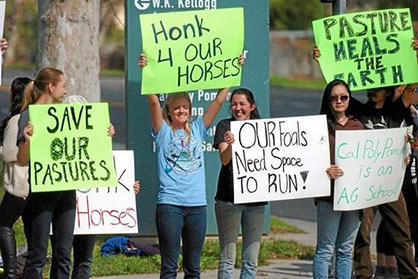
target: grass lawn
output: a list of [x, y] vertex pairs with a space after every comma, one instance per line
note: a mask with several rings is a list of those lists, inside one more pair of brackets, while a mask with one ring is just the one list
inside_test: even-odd
[[[155, 255], [151, 257], [133, 257], [121, 256], [104, 257], [100, 256], [100, 248], [102, 244], [109, 236], [98, 236], [94, 250], [94, 258], [92, 268], [92, 276], [104, 276], [149, 273], [158, 273], [161, 261], [160, 255]], [[259, 257], [259, 264], [263, 265], [267, 264], [267, 260], [280, 258], [285, 259], [312, 259], [314, 252], [314, 248], [302, 245], [294, 241], [287, 241], [266, 237], [262, 242]], [[201, 260], [201, 269], [216, 269], [218, 265], [219, 247], [218, 240], [207, 240], [205, 243]], [[271, 217], [271, 234], [284, 233], [304, 233], [303, 231], [275, 217]], [[25, 239], [23, 233], [23, 226], [20, 218], [14, 227], [18, 246], [25, 245]], [[241, 261], [241, 242], [239, 242], [237, 249], [237, 266]], [[43, 274], [49, 275], [50, 264], [47, 264]], [[51, 248], [49, 247], [48, 255], [51, 255]], [[180, 269], [182, 261], [180, 257]]]
[[[108, 236], [98, 236], [94, 250], [94, 257], [92, 269], [92, 276], [104, 276], [149, 273], [158, 273], [161, 261], [160, 255], [155, 255], [151, 257], [130, 257], [122, 256], [104, 257], [100, 256], [100, 248], [102, 244]], [[267, 264], [267, 260], [280, 258], [285, 259], [312, 259], [314, 252], [314, 248], [302, 245], [294, 241], [287, 241], [266, 237], [262, 242], [259, 257], [259, 264], [263, 265]], [[207, 240], [205, 243], [203, 253], [201, 260], [201, 269], [216, 269], [218, 265], [219, 247], [218, 240]], [[275, 217], [271, 217], [271, 234], [284, 233], [304, 233], [303, 231]], [[24, 245], [26, 241], [23, 234], [23, 225], [21, 219], [14, 226], [18, 246]], [[241, 261], [241, 242], [239, 242], [237, 249], [237, 264], [239, 265]], [[43, 274], [49, 275], [50, 264], [47, 264]], [[52, 254], [49, 246], [48, 256]], [[180, 263], [182, 262], [180, 257]]]

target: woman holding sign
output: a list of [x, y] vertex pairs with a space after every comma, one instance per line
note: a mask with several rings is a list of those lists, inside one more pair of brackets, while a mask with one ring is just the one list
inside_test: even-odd
[[31, 82], [31, 78], [21, 77], [14, 79], [11, 85], [10, 96], [10, 102], [11, 104], [8, 117], [3, 120], [0, 127], [0, 142], [2, 143], [3, 167], [3, 185], [6, 190], [0, 205], [0, 248], [3, 261], [3, 278], [17, 278], [17, 273], [16, 244], [14, 236], [13, 227], [15, 223], [20, 217], [26, 205], [26, 198], [29, 192], [28, 179], [29, 175], [27, 166], [20, 166], [17, 162], [17, 154], [18, 150], [16, 144], [19, 117], [21, 112], [23, 96], [24, 90], [27, 84]]
[[232, 161], [232, 144], [234, 141], [234, 136], [230, 131], [230, 125], [231, 121], [247, 120], [260, 118], [253, 93], [249, 90], [244, 88], [240, 88], [234, 90], [231, 96], [230, 105], [231, 118], [221, 120], [217, 125], [213, 146], [219, 150], [219, 154], [222, 165], [219, 176], [217, 193], [215, 198], [216, 202], [215, 208], [217, 224], [219, 233], [220, 253], [218, 273], [218, 279], [227, 279], [232, 278], [235, 264], [236, 254], [236, 244], [240, 226], [242, 229], [242, 236], [243, 240], [242, 251], [242, 265], [240, 278], [247, 279], [256, 278], [256, 272], [258, 260], [258, 255], [264, 220], [265, 203], [238, 204], [234, 205], [234, 195]]
[[[51, 271], [50, 278], [68, 278], [70, 267], [70, 255], [73, 236], [75, 217], [75, 191], [61, 191], [63, 192], [29, 193], [27, 204], [23, 217], [28, 245], [28, 255], [23, 274], [23, 278], [39, 279], [42, 278], [42, 271], [46, 261], [47, 250], [51, 221], [53, 226], [53, 233], [60, 235], [52, 241], [52, 246], [54, 251], [59, 251], [52, 261], [60, 267]], [[25, 98], [23, 104], [23, 108], [28, 108], [29, 104], [44, 104], [61, 103], [66, 93], [66, 80], [62, 71], [52, 68], [45, 68], [40, 70], [33, 81], [26, 86], [25, 93]], [[19, 150], [17, 156], [18, 161], [20, 165], [28, 165], [29, 161], [29, 148], [31, 136], [33, 132], [33, 127], [29, 120], [29, 114], [27, 109], [21, 115], [17, 140]]]
[[[215, 99], [209, 106], [203, 116], [191, 122], [191, 101], [188, 93], [181, 93], [169, 94], [161, 110], [157, 95], [148, 95], [151, 115], [152, 134], [157, 148], [157, 165], [160, 183], [157, 201], [156, 221], [162, 261], [161, 265], [160, 278], [176, 278], [178, 261], [180, 252], [180, 239], [182, 239], [183, 247], [183, 265], [186, 278], [200, 278], [200, 259], [206, 231], [206, 207], [204, 155], [201, 145], [207, 134], [208, 129], [215, 118], [228, 94], [228, 88], [220, 89]], [[138, 64], [141, 68], [147, 65], [146, 55], [141, 54]], [[242, 56], [239, 63], [243, 63]]]
[[[23, 274], [23, 279], [41, 279], [43, 268], [46, 262], [50, 226], [52, 223], [53, 235], [51, 239], [53, 253], [50, 278], [69, 278], [71, 261], [70, 254], [72, 245], [75, 219], [75, 190], [69, 191], [43, 192], [32, 192], [29, 194], [26, 208], [23, 214], [23, 217], [28, 244], [28, 255]], [[29, 104], [48, 104], [61, 103], [66, 93], [66, 79], [62, 71], [57, 69], [48, 67], [43, 69], [38, 72], [34, 80], [28, 84], [25, 90], [25, 96], [23, 107], [27, 108]], [[19, 125], [17, 141], [18, 149], [17, 159], [20, 165], [28, 165], [30, 157], [29, 148], [34, 128], [29, 121], [29, 116], [28, 109], [21, 114], [19, 121]], [[112, 125], [108, 131], [109, 137], [114, 131]]]
[[333, 211], [333, 195], [334, 181], [343, 175], [343, 170], [334, 164], [335, 160], [335, 130], [360, 130], [364, 129], [362, 123], [356, 119], [346, 114], [346, 112], [350, 105], [351, 92], [347, 84], [341, 80], [333, 80], [326, 86], [323, 97], [320, 114], [326, 114], [328, 123], [331, 160], [331, 166], [326, 171], [331, 180], [331, 196], [326, 197], [316, 198], [317, 220], [317, 245], [313, 263], [313, 278], [320, 279], [328, 278], [328, 268], [335, 253], [335, 274], [338, 279], [351, 278], [351, 256], [360, 222], [359, 210], [347, 211]]

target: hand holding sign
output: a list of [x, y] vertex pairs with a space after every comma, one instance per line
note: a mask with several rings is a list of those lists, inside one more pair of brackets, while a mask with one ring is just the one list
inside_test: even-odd
[[413, 38], [412, 45], [412, 46], [414, 49], [414, 50], [418, 51], [418, 38]]
[[342, 169], [335, 165], [331, 165], [326, 171], [330, 178], [334, 180], [344, 175], [344, 173]]
[[6, 39], [4, 38], [0, 38], [0, 50], [2, 55], [4, 55], [5, 54], [8, 47], [8, 43]]

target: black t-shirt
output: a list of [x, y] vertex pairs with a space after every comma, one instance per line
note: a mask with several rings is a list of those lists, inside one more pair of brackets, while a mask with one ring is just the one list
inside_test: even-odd
[[[233, 184], [233, 179], [232, 160], [226, 165], [222, 164], [218, 179], [218, 185], [217, 192], [215, 198], [217, 200], [232, 202], [234, 201]], [[224, 119], [217, 123], [214, 139], [213, 147], [217, 149], [220, 143], [225, 142], [224, 137], [225, 132], [230, 131], [230, 122], [234, 119], [230, 118], [228, 119]]]
[[353, 98], [354, 103], [350, 104], [355, 108], [352, 112], [353, 115], [362, 122], [366, 129], [376, 129], [397, 128], [401, 126], [403, 121], [407, 118], [410, 113], [408, 108], [406, 108], [401, 98], [399, 98], [395, 101], [390, 100], [391, 97], [388, 98], [384, 105], [382, 109], [375, 109], [375, 103], [371, 102], [367, 102], [366, 104], [362, 104]]
[[[222, 164], [220, 172], [218, 179], [218, 185], [217, 192], [215, 198], [217, 200], [225, 201], [234, 203], [234, 196], [233, 177], [232, 160], [226, 165]], [[224, 119], [218, 122], [215, 133], [213, 147], [217, 149], [220, 143], [225, 142], [224, 137], [225, 132], [230, 131], [230, 123], [235, 119], [230, 118], [228, 119]], [[268, 203], [263, 202], [261, 203], [249, 203], [245, 205], [263, 205]]]

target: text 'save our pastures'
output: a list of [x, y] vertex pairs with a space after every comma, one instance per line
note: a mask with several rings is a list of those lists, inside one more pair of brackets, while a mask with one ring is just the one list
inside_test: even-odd
[[353, 131], [337, 131], [336, 136], [336, 164], [344, 170], [344, 175], [336, 180], [335, 184], [334, 201], [334, 210], [349, 210], [360, 209], [397, 200], [401, 190], [406, 166], [404, 160], [408, 152], [405, 137], [408, 127], [392, 129]]
[[234, 203], [240, 203], [293, 199], [330, 195], [330, 183], [325, 171], [330, 164], [328, 133], [325, 115], [318, 116], [311, 116], [241, 121], [231, 121], [231, 131], [234, 135], [235, 140], [232, 150], [232, 158], [234, 181]]
[[190, 90], [218, 88], [229, 86], [235, 86], [240, 84], [241, 70], [238, 59], [243, 49], [243, 11], [241, 7], [232, 9], [204, 10], [140, 15], [140, 20], [143, 45], [143, 51], [147, 56], [149, 64], [143, 69], [142, 85], [141, 94], [176, 92]]
[[336, 78], [346, 80], [351, 90], [356, 90], [408, 83], [418, 81], [418, 69], [415, 52], [411, 46], [411, 40], [414, 35], [409, 9], [393, 9], [349, 14], [334, 16], [314, 21], [313, 25], [316, 42], [321, 51], [320, 64], [327, 83]]
[[29, 107], [30, 120], [33, 124], [34, 131], [30, 146], [31, 182], [32, 191], [54, 191], [117, 185], [112, 157], [111, 139], [107, 134], [109, 123], [108, 105], [103, 103], [96, 104], [76, 104], [66, 105], [62, 104], [52, 105], [34, 105]]

